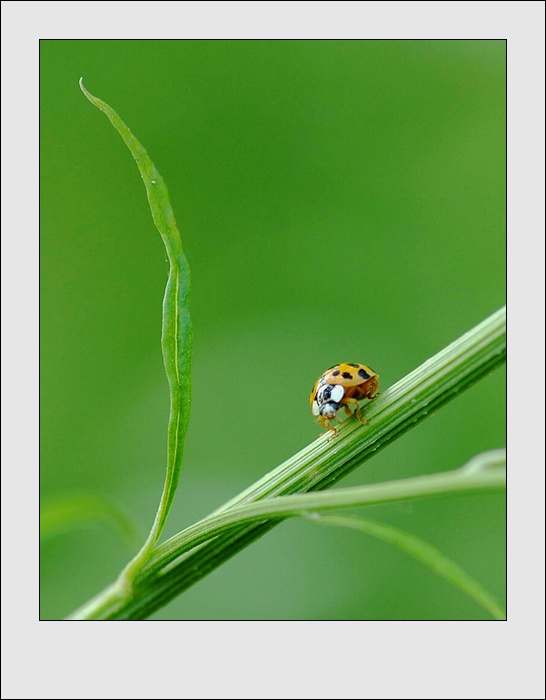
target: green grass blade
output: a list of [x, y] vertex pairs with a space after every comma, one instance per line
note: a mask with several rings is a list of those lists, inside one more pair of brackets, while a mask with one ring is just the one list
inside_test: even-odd
[[[141, 574], [145, 577], [148, 571], [160, 571], [175, 559], [202, 542], [220, 534], [227, 528], [254, 520], [260, 521], [269, 518], [287, 518], [318, 511], [397, 502], [403, 500], [482, 490], [504, 490], [506, 485], [505, 468], [487, 469], [470, 469], [466, 466], [459, 469], [435, 474], [428, 474], [390, 482], [353, 487], [336, 489], [325, 493], [319, 492], [276, 497], [243, 504], [219, 511], [187, 528], [157, 547]], [[497, 456], [500, 451], [491, 451], [496, 465], [500, 466]]]
[[308, 516], [309, 521], [318, 524], [347, 527], [364, 532], [399, 548], [422, 563], [455, 587], [462, 591], [484, 608], [497, 620], [506, 620], [506, 613], [500, 607], [486, 589], [457, 564], [432, 545], [409, 533], [392, 526], [369, 520], [351, 516], [323, 515], [316, 513]]
[[157, 541], [163, 529], [174, 497], [180, 474], [185, 436], [189, 419], [191, 395], [191, 362], [193, 333], [189, 310], [190, 280], [189, 266], [183, 251], [181, 238], [170, 202], [167, 188], [163, 179], [144, 148], [114, 110], [106, 103], [90, 94], [80, 79], [80, 87], [90, 102], [104, 112], [127, 146], [136, 162], [144, 183], [153, 220], [164, 242], [169, 262], [169, 273], [163, 302], [162, 343], [163, 358], [170, 389], [170, 414], [168, 432], [167, 471], [163, 493], [153, 526], [142, 553], [148, 552]]

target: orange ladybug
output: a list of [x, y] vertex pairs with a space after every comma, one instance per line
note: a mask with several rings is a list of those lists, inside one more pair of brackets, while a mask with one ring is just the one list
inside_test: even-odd
[[337, 434], [337, 429], [330, 423], [337, 418], [337, 411], [343, 406], [347, 415], [351, 415], [350, 405], [355, 407], [354, 414], [361, 423], [366, 424], [366, 420], [362, 418], [358, 401], [366, 398], [371, 399], [375, 398], [379, 385], [379, 375], [366, 365], [359, 363], [340, 363], [326, 370], [317, 380], [310, 395], [310, 403], [313, 415], [318, 416], [318, 422], [327, 429]]

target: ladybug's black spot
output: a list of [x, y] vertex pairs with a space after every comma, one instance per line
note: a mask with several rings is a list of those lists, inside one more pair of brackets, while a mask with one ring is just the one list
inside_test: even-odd
[[343, 372], [342, 376], [346, 379], [352, 379], [353, 377], [353, 375], [349, 372]]
[[348, 363], [349, 366], [354, 367], [356, 368], [360, 366], [358, 363]]
[[364, 379], [369, 379], [370, 377], [370, 376], [365, 370], [361, 368], [358, 372], [358, 375]]
[[332, 374], [332, 376], [338, 376], [340, 374], [340, 370], [335, 370]]

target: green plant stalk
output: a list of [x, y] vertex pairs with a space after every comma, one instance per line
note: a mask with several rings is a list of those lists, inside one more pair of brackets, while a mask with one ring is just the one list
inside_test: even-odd
[[254, 503], [249, 503], [207, 518], [190, 527], [167, 542], [137, 576], [134, 583], [132, 599], [122, 603], [115, 609], [107, 610], [106, 619], [141, 619], [157, 608], [158, 600], [169, 600], [172, 596], [173, 586], [176, 591], [180, 571], [174, 556], [202, 542], [207, 546], [217, 540], [211, 539], [217, 532], [228, 537], [233, 527], [237, 538], [241, 524], [264, 521], [277, 523], [289, 517], [308, 516], [312, 513], [354, 507], [451, 494], [503, 490], [506, 483], [505, 473], [499, 470], [493, 470], [481, 472], [459, 469], [451, 472], [415, 477], [398, 481], [336, 490], [326, 493], [303, 494], [277, 497]]
[[371, 520], [349, 516], [325, 516], [318, 514], [313, 514], [307, 518], [311, 522], [321, 525], [339, 526], [358, 530], [393, 545], [397, 547], [424, 564], [455, 587], [462, 591], [484, 608], [497, 620], [506, 620], [506, 613], [483, 586], [459, 566], [436, 548], [417, 537], [398, 528]]
[[153, 220], [163, 240], [169, 261], [169, 273], [163, 301], [162, 349], [165, 368], [170, 390], [170, 413], [168, 430], [167, 467], [165, 482], [159, 506], [149, 535], [143, 547], [122, 572], [117, 586], [112, 589], [122, 597], [128, 590], [136, 573], [147, 559], [162, 532], [174, 498], [180, 475], [185, 437], [189, 419], [191, 395], [191, 384], [190, 380], [193, 333], [189, 311], [190, 269], [182, 248], [181, 237], [177, 227], [167, 188], [163, 179], [144, 148], [114, 110], [106, 103], [90, 94], [80, 78], [80, 86], [87, 99], [105, 114], [122, 138], [136, 162], [144, 183]]
[[[363, 412], [370, 425], [363, 426], [353, 418], [344, 422], [333, 441], [322, 436], [213, 513], [211, 518], [244, 504], [274, 497], [328, 488], [379, 450], [385, 447], [506, 360], [506, 311], [504, 306], [435, 355], [368, 404]], [[149, 575], [154, 577], [150, 585], [141, 585], [136, 579], [133, 591], [122, 599], [109, 588], [74, 614], [73, 619], [144, 619], [281, 521], [269, 512], [267, 520], [260, 522], [246, 521], [229, 525], [227, 530], [200, 544], [195, 541], [193, 548], [180, 556], [173, 544], [173, 538], [155, 550], [144, 579]], [[163, 570], [160, 576], [154, 569], [160, 560]], [[169, 561], [161, 559], [164, 553], [173, 558]]]

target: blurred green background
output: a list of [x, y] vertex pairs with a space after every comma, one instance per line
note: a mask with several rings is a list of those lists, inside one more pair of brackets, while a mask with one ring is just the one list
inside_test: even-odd
[[[46, 511], [57, 499], [105, 499], [129, 517], [140, 535], [136, 544], [102, 518], [51, 530], [41, 546], [41, 619], [61, 619], [112, 581], [148, 531], [155, 513], [165, 474], [168, 393], [160, 349], [161, 305], [167, 270], [164, 248], [152, 221], [137, 167], [116, 131], [78, 90], [80, 75], [90, 91], [113, 106], [145, 146], [166, 181], [192, 271], [192, 311], [195, 328], [192, 412], [179, 491], [165, 534], [170, 535], [202, 517], [314, 439], [321, 432], [310, 413], [307, 396], [318, 374], [338, 361], [363, 361], [380, 373], [383, 390], [502, 305], [505, 300], [505, 41], [46, 40], [41, 42], [41, 497]], [[293, 520], [279, 526], [155, 614], [154, 619], [424, 619], [489, 619], [485, 611], [408, 556], [362, 534]], [[479, 452], [505, 445], [505, 375], [499, 369], [345, 479], [343, 487], [456, 468]], [[360, 513], [419, 535], [453, 558], [505, 604], [505, 503], [501, 495], [474, 495], [368, 508]]]

